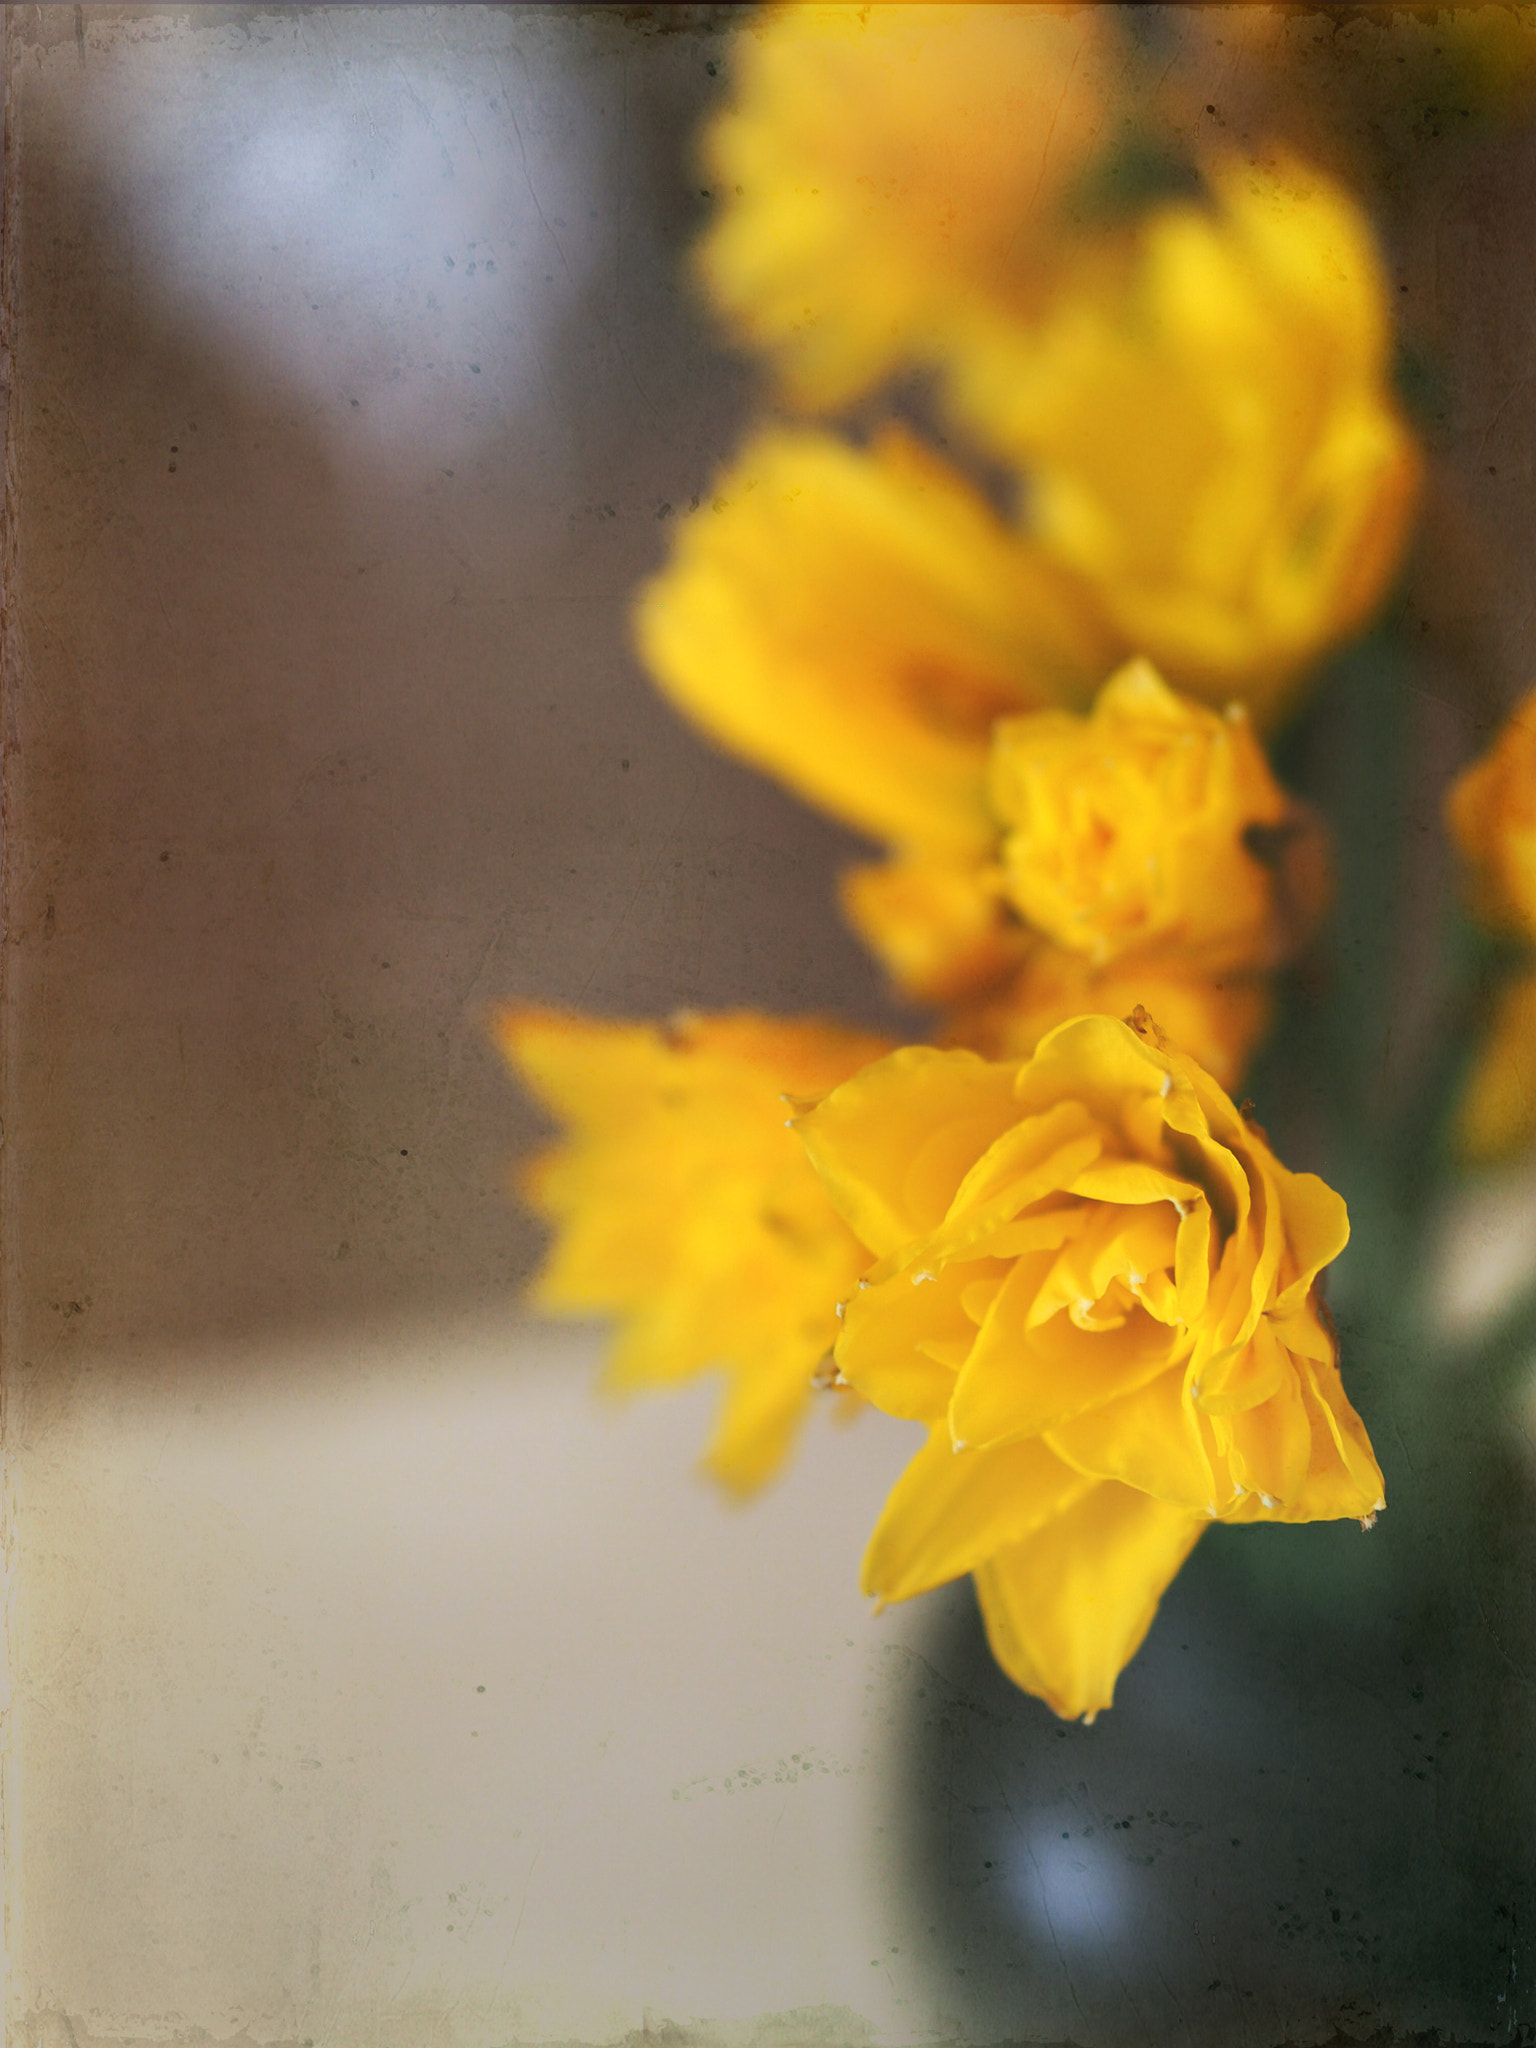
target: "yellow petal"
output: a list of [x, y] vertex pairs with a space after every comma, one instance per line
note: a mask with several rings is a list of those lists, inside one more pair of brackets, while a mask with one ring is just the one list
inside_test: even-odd
[[1335, 1365], [1300, 1358], [1297, 1362], [1297, 1385], [1309, 1419], [1312, 1439], [1305, 1481], [1290, 1498], [1247, 1493], [1223, 1510], [1223, 1519], [1238, 1522], [1263, 1520], [1296, 1523], [1322, 1519], [1357, 1518], [1367, 1522], [1385, 1505], [1382, 1476], [1362, 1422], [1346, 1398]]
[[1086, 1331], [1075, 1327], [1063, 1311], [1038, 1326], [1031, 1323], [1053, 1260], [1046, 1254], [1019, 1259], [992, 1304], [956, 1382], [949, 1413], [955, 1441], [980, 1447], [1049, 1430], [1092, 1408], [1139, 1390], [1167, 1370], [1179, 1347], [1167, 1328], [1138, 1308], [1121, 1328]]
[[1080, 1497], [1090, 1484], [1036, 1441], [985, 1451], [955, 1451], [942, 1425], [907, 1467], [886, 1502], [865, 1554], [862, 1579], [864, 1592], [887, 1602], [903, 1600], [968, 1572], [1001, 1547], [1018, 1541]]
[[[1232, 1416], [1227, 1456], [1234, 1482], [1277, 1503], [1295, 1503], [1303, 1497], [1312, 1461], [1314, 1427], [1295, 1371], [1276, 1374], [1277, 1385], [1269, 1398]], [[1262, 1348], [1264, 1334], [1262, 1328], [1255, 1342]]]
[[909, 1046], [872, 1065], [835, 1090], [795, 1126], [834, 1204], [864, 1244], [882, 1256], [928, 1233], [942, 1220], [966, 1171], [998, 1135], [1017, 1120], [1013, 1097], [1014, 1067], [992, 1065], [967, 1052]]
[[808, 1374], [802, 1357], [785, 1358], [781, 1371], [738, 1371], [730, 1375], [717, 1420], [702, 1462], [705, 1470], [729, 1491], [745, 1497], [765, 1484], [788, 1460], [807, 1411]]
[[1041, 943], [1028, 950], [1013, 976], [991, 997], [978, 997], [945, 1022], [944, 1042], [970, 1046], [990, 1059], [1024, 1058], [1056, 1024], [1083, 1013], [1122, 1019], [1139, 1006], [1155, 1017], [1168, 1039], [1229, 1089], [1238, 1085], [1251, 1054], [1269, 1026], [1274, 1001], [1265, 976], [1193, 974], [1185, 961], [1165, 955], [1123, 957], [1099, 968], [1081, 954]]
[[1207, 1520], [1113, 1482], [1098, 1485], [1028, 1539], [991, 1557], [974, 1571], [977, 1593], [992, 1652], [1015, 1683], [1048, 1703], [1060, 1716], [1090, 1718], [1112, 1704], [1115, 1682], [1145, 1637], [1162, 1595], [1207, 1525]]
[[1032, 941], [1001, 901], [989, 867], [918, 857], [857, 866], [844, 872], [838, 884], [842, 908], [850, 925], [883, 965], [897, 988], [914, 1002], [956, 1003], [998, 982], [1020, 963]]
[[[1138, 658], [1110, 677], [1085, 718], [1054, 709], [1002, 719], [994, 727], [988, 765], [988, 799], [1002, 829], [1001, 872], [1008, 899], [1027, 924], [1058, 946], [1081, 953], [1099, 968], [1124, 956], [1162, 949], [1180, 959], [1189, 973], [1253, 973], [1279, 966], [1309, 940], [1327, 905], [1327, 881], [1321, 829], [1277, 784], [1245, 716], [1217, 712], [1169, 690], [1148, 661]], [[1317, 839], [1318, 853], [1301, 863], [1290, 842]], [[1319, 884], [1304, 903], [1295, 885], [1303, 870]]]
[[820, 1094], [886, 1049], [884, 1042], [839, 1026], [738, 1015], [679, 1018], [668, 1027], [608, 1022], [530, 1008], [506, 1012], [497, 1026], [507, 1058], [569, 1130], [524, 1173], [524, 1193], [555, 1231], [531, 1298], [546, 1312], [617, 1317], [606, 1378], [614, 1389], [669, 1385], [718, 1366], [730, 1375], [727, 1409], [708, 1462], [719, 1478], [740, 1490], [759, 1483], [787, 1453], [796, 1419], [810, 1397], [810, 1375], [836, 1339], [836, 1302], [853, 1291], [869, 1255], [837, 1214], [788, 1125], [784, 1094]]
[[841, 1373], [853, 1387], [889, 1415], [931, 1421], [946, 1413], [955, 1385], [955, 1361], [968, 1353], [977, 1329], [966, 1307], [966, 1297], [979, 1276], [991, 1277], [994, 1270], [987, 1262], [956, 1263], [932, 1273], [915, 1262], [872, 1284], [861, 1286], [846, 1303], [834, 1354]]
[[1200, 1417], [1186, 1387], [1186, 1373], [1176, 1363], [1137, 1390], [1088, 1410], [1052, 1430], [1048, 1440], [1061, 1458], [1093, 1477], [1118, 1480], [1192, 1513], [1216, 1514], [1230, 1496], [1231, 1484], [1218, 1468], [1212, 1426]]
[[1179, 685], [1220, 707], [1238, 695], [1268, 724], [1283, 711], [1294, 683], [1323, 650], [1364, 625], [1393, 575], [1416, 506], [1421, 463], [1391, 392], [1387, 282], [1364, 215], [1349, 195], [1314, 168], [1280, 155], [1261, 165], [1235, 152], [1206, 164], [1207, 197], [1150, 207], [1124, 248], [1087, 242], [1036, 324], [975, 329], [950, 363], [953, 403], [984, 444], [1030, 470], [1032, 528], [1046, 546], [1092, 582], [1124, 638]]
[[641, 656], [665, 694], [718, 742], [848, 823], [880, 839], [954, 859], [985, 855], [993, 837], [983, 787], [987, 735], [996, 716], [1091, 687], [1110, 646], [1071, 582], [1004, 526], [967, 482], [893, 428], [866, 453], [822, 433], [768, 430], [753, 439], [678, 533], [672, 561], [642, 594], [635, 622]]

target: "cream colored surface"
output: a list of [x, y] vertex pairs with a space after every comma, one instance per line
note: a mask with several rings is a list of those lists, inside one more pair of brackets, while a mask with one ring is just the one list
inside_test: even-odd
[[14, 1481], [22, 1560], [10, 1825], [20, 1896], [11, 1938], [23, 2000], [112, 2040], [184, 2029], [314, 2043], [606, 2041], [660, 2020], [740, 2022], [807, 2006], [798, 2039], [926, 2031], [881, 1891], [891, 1719], [911, 1656], [899, 1624], [871, 1622], [847, 1568], [900, 1450], [867, 1421], [848, 1442], [824, 1421], [790, 1483], [755, 1511], [730, 1514], [685, 1469], [705, 1419], [702, 1401], [593, 1413], [590, 1343], [496, 1325], [397, 1328], [350, 1341], [225, 1354], [143, 1387], [122, 1357], [85, 1379], [70, 1416], [31, 1446]]
[[830, 909], [835, 835], [696, 743], [658, 704], [627, 656], [628, 597], [743, 419], [742, 374], [715, 351], [679, 283], [679, 257], [700, 211], [683, 148], [727, 39], [688, 10], [52, 8], [7, 11], [12, 353], [4, 1337], [13, 1691], [4, 1778], [13, 2039], [21, 2045], [193, 2037], [337, 2045], [602, 2040], [673, 2021], [775, 2042], [924, 2037], [935, 2027], [901, 1949], [887, 1840], [913, 1615], [871, 1619], [856, 1590], [858, 1552], [908, 1435], [871, 1417], [842, 1437], [822, 1417], [794, 1477], [757, 1508], [729, 1512], [692, 1477], [710, 1394], [610, 1411], [594, 1401], [595, 1339], [528, 1326], [515, 1307], [537, 1240], [506, 1197], [506, 1167], [537, 1130], [485, 1042], [486, 1006], [511, 994], [650, 1015], [680, 1003], [872, 1011], [874, 980]]

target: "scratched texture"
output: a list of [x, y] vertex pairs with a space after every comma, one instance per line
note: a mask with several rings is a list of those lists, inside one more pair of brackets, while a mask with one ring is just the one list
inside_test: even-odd
[[[753, 410], [752, 384], [697, 317], [678, 263], [704, 212], [685, 139], [730, 74], [729, 8], [9, 8], [6, 12], [8, 447], [3, 1230], [6, 1528], [12, 1668], [3, 1773], [11, 2030], [29, 2048], [174, 2040], [456, 2048], [646, 2036], [756, 2048], [1070, 2037], [1091, 2046], [1326, 2040], [1343, 2009], [1321, 1976], [1254, 2016], [1172, 1998], [1150, 1935], [1079, 1998], [1070, 1914], [1087, 1896], [1078, 1864], [1030, 1881], [1061, 1910], [1029, 1984], [999, 1877], [1024, 1755], [963, 1603], [870, 1619], [853, 1584], [862, 1536], [909, 1443], [900, 1427], [816, 1428], [796, 1475], [762, 1507], [728, 1516], [688, 1478], [708, 1396], [608, 1413], [590, 1402], [596, 1340], [530, 1328], [515, 1309], [537, 1240], [505, 1198], [506, 1165], [537, 1133], [485, 1044], [485, 1009], [507, 993], [651, 1015], [683, 1003], [882, 1015], [873, 976], [828, 907], [845, 840], [683, 731], [646, 688], [626, 647], [629, 596]], [[1536, 513], [1536, 136], [1397, 166], [1387, 183], [1394, 275], [1410, 327], [1450, 370], [1428, 424], [1448, 482], [1401, 614], [1426, 650], [1411, 714], [1426, 763], [1420, 813], [1471, 734], [1466, 678], [1490, 709], [1536, 669], [1529, 558]], [[1446, 1234], [1445, 1313], [1486, 1319], [1529, 1259], [1530, 1175], [1484, 1189]], [[1376, 9], [1338, 34], [1338, 76], [1380, 72], [1415, 25]], [[1178, 1679], [1147, 1665], [1148, 1716], [1184, 1730]], [[1384, 1987], [1359, 2027], [1441, 2025]]]

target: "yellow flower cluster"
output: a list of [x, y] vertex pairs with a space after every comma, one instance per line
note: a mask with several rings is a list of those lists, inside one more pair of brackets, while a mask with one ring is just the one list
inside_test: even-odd
[[[1350, 196], [1322, 173], [1285, 154], [1263, 163], [1223, 153], [1176, 163], [1134, 125], [1135, 77], [1111, 8], [879, 5], [771, 7], [741, 39], [737, 96], [705, 140], [720, 211], [700, 253], [704, 282], [741, 337], [769, 354], [791, 399], [818, 409], [845, 403], [899, 369], [928, 368], [958, 425], [1026, 477], [1021, 525], [1056, 574], [1078, 580], [1118, 658], [1144, 653], [1178, 686], [1219, 705], [1236, 694], [1272, 724], [1313, 660], [1368, 619], [1395, 567], [1418, 494], [1419, 456], [1391, 393], [1386, 282], [1369, 228]], [[1139, 164], [1151, 195], [1132, 205]]]
[[1536, 1138], [1536, 966], [1530, 958], [1536, 943], [1536, 694], [1534, 690], [1515, 708], [1490, 749], [1454, 782], [1446, 800], [1447, 825], [1463, 860], [1472, 912], [1486, 927], [1520, 944], [1525, 959], [1497, 990], [1486, 1036], [1460, 1103], [1456, 1135], [1461, 1151], [1472, 1159], [1492, 1159], [1514, 1151]]
[[1271, 1015], [1273, 976], [1314, 940], [1331, 895], [1327, 840], [1316, 818], [1276, 782], [1262, 744], [1322, 655], [1368, 621], [1395, 570], [1416, 500], [1420, 460], [1390, 391], [1388, 297], [1368, 225], [1342, 188], [1292, 157], [1185, 156], [1144, 125], [1145, 82], [1113, 8], [817, 4], [766, 8], [735, 37], [734, 95], [703, 144], [716, 211], [697, 264], [713, 303], [801, 411], [828, 413], [916, 373], [957, 443], [994, 466], [989, 486], [894, 422], [861, 440], [809, 423], [761, 427], [721, 473], [636, 606], [639, 653], [663, 692], [706, 734], [883, 849], [842, 877], [844, 913], [904, 996], [942, 1011], [933, 1045], [896, 1048], [839, 1027], [738, 1016], [682, 1019], [669, 1029], [509, 1011], [501, 1035], [511, 1062], [567, 1130], [524, 1183], [555, 1239], [534, 1299], [552, 1310], [617, 1317], [614, 1382], [656, 1385], [720, 1366], [730, 1389], [708, 1465], [737, 1490], [763, 1481], [784, 1457], [815, 1376], [928, 1425], [931, 1438], [894, 1491], [865, 1558], [867, 1590], [888, 1601], [973, 1571], [993, 1649], [1018, 1684], [1072, 1715], [1106, 1706], [1172, 1575], [1208, 1523], [1373, 1515], [1382, 1478], [1342, 1384], [1317, 1277], [1348, 1237], [1343, 1202], [1313, 1177], [1288, 1173], [1229, 1096]]

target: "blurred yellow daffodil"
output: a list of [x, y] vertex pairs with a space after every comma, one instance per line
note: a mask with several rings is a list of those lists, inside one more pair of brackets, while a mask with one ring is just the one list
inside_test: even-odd
[[956, 351], [949, 375], [954, 405], [983, 443], [1027, 471], [1026, 527], [1055, 560], [1080, 572], [1127, 645], [1150, 655], [1184, 690], [1218, 704], [1239, 696], [1265, 726], [1282, 714], [1298, 673], [1367, 622], [1395, 571], [1417, 502], [1421, 460], [1390, 389], [1392, 337], [1383, 269], [1367, 222], [1349, 195], [1316, 170], [1288, 158], [1266, 165], [1231, 156], [1207, 165], [1207, 198], [1156, 203], [1141, 216], [1129, 246], [1085, 243], [1027, 331], [998, 323]]
[[889, 1049], [887, 1042], [834, 1024], [739, 1015], [681, 1016], [667, 1027], [603, 1021], [534, 1006], [503, 1011], [496, 1034], [510, 1065], [568, 1133], [523, 1170], [523, 1198], [554, 1227], [554, 1241], [530, 1298], [547, 1313], [618, 1318], [607, 1378], [617, 1391], [677, 1384], [715, 1366], [728, 1374], [728, 1393], [704, 1464], [718, 1480], [744, 1494], [771, 1477], [787, 1455], [811, 1394], [811, 1377], [834, 1341], [836, 1301], [851, 1291], [868, 1255], [836, 1213], [790, 1129], [785, 1098], [816, 1097]]
[[934, 373], [941, 400], [978, 444], [1022, 475], [1020, 523], [1054, 562], [1082, 577], [1121, 656], [1145, 652], [1179, 688], [1221, 705], [1238, 696], [1266, 727], [1286, 712], [1305, 668], [1368, 621], [1395, 570], [1417, 501], [1420, 458], [1391, 391], [1391, 323], [1384, 271], [1365, 215], [1339, 184], [1295, 157], [1197, 153], [1182, 180], [1107, 209], [1091, 198], [1119, 161], [1158, 150], [1126, 112], [1143, 95], [1113, 8], [804, 5], [774, 8], [740, 37], [736, 94], [705, 140], [719, 213], [699, 252], [704, 284], [737, 333], [771, 357], [791, 398], [826, 409], [916, 366]]
[[768, 429], [753, 438], [680, 530], [669, 566], [642, 592], [635, 621], [640, 652], [661, 689], [715, 740], [874, 839], [940, 856], [973, 856], [991, 841], [983, 780], [988, 734], [997, 716], [1063, 698], [1086, 698], [1116, 650], [1072, 577], [1056, 570], [1005, 524], [963, 478], [901, 430], [890, 427], [866, 453], [821, 432]]
[[[1119, 650], [1098, 624], [1078, 582], [1009, 530], [973, 488], [904, 432], [891, 428], [866, 452], [819, 432], [770, 430], [756, 437], [681, 531], [672, 561], [644, 592], [636, 615], [639, 648], [664, 692], [718, 741], [894, 850], [887, 863], [854, 868], [842, 888], [848, 918], [907, 994], [922, 1002], [961, 1003], [1007, 978], [1028, 949], [1020, 919], [1037, 919], [1030, 876], [1077, 869], [1079, 894], [1116, 882], [1092, 818], [1112, 812], [1122, 886], [1132, 859], [1159, 882], [1142, 893], [1140, 944], [1161, 940], [1190, 949], [1187, 968], [1272, 965], [1295, 950], [1295, 931], [1316, 920], [1319, 873], [1290, 901], [1315, 838], [1274, 782], [1241, 716], [1223, 720], [1174, 696], [1142, 661], [1107, 685], [1088, 724], [1062, 713], [1018, 716], [1047, 704], [1087, 704]], [[1049, 816], [1029, 759], [1050, 748], [1072, 791]], [[1089, 943], [1101, 961], [1130, 941], [1109, 925], [1137, 914], [1122, 889]], [[1012, 817], [1034, 791], [1038, 824]]]
[[1484, 1162], [1499, 1159], [1528, 1146], [1536, 1137], [1536, 971], [1528, 967], [1511, 975], [1493, 994], [1491, 1014], [1457, 1107], [1454, 1129], [1455, 1144], [1464, 1159]]
[[[1527, 955], [1536, 943], [1536, 690], [1517, 704], [1488, 750], [1459, 775], [1446, 796], [1445, 819], [1459, 853], [1473, 915], [1487, 928], [1517, 941]], [[1536, 1138], [1536, 967], [1518, 967], [1494, 994], [1492, 1013], [1457, 1109], [1455, 1132], [1457, 1147], [1467, 1159], [1490, 1160], [1520, 1149]]]
[[1018, 5], [808, 5], [770, 7], [744, 26], [733, 45], [734, 100], [706, 133], [702, 160], [719, 206], [697, 261], [708, 291], [741, 338], [773, 359], [784, 393], [800, 405], [830, 409], [864, 393], [895, 371], [943, 351], [958, 321], [995, 306], [1021, 318], [1035, 305], [1061, 239], [1063, 203], [1117, 131], [1126, 98], [1126, 63], [1112, 9]]
[[1339, 1378], [1335, 1340], [1317, 1294], [1317, 1276], [1349, 1236], [1343, 1201], [1314, 1176], [1289, 1172], [1208, 1074], [1162, 1045], [1148, 1018], [1081, 1017], [1055, 1028], [1025, 1062], [988, 1062], [966, 1051], [903, 1048], [834, 1089], [797, 1127], [839, 1213], [877, 1260], [847, 1304], [835, 1355], [841, 1375], [880, 1409], [929, 1424], [930, 1437], [892, 1493], [865, 1555], [865, 1590], [892, 1601], [973, 1571], [993, 1651], [1016, 1682], [1066, 1715], [1092, 1715], [1111, 1702], [1116, 1678], [1143, 1638], [1165, 1587], [1208, 1522], [1370, 1517], [1383, 1505], [1381, 1472]]

